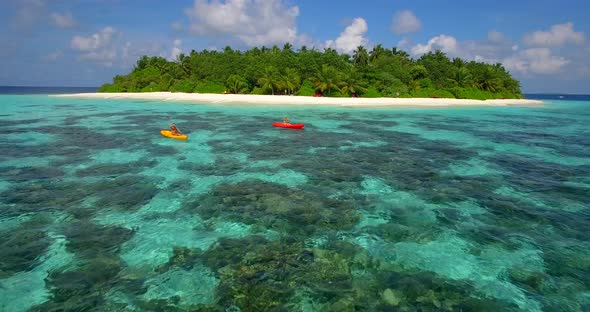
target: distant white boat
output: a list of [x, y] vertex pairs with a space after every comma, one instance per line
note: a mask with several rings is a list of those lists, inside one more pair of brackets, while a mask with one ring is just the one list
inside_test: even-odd
[[561, 95], [559, 97], [560, 99], [565, 97]]

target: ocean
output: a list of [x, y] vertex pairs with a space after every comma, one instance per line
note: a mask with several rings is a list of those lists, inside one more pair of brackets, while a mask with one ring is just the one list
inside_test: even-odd
[[[489, 107], [416, 109], [370, 109], [311, 107], [238, 107], [142, 101], [66, 99], [31, 93], [51, 93], [0, 89], [0, 311], [96, 310], [101, 311], [192, 310], [239, 311], [590, 311], [590, 97], [546, 95], [543, 107]], [[158, 134], [173, 122], [190, 138], [186, 141], [171, 140]], [[286, 116], [294, 123], [306, 123], [303, 131], [274, 128], [270, 125]]]
[[42, 95], [53, 94], [62, 94], [85, 93], [93, 93], [97, 91], [99, 87], [40, 87], [18, 86], [0, 86], [0, 94], [9, 95], [25, 95], [38, 94]]

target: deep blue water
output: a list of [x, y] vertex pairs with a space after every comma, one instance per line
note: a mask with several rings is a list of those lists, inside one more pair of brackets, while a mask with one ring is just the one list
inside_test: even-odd
[[525, 94], [525, 98], [528, 99], [550, 100], [565, 101], [586, 101], [586, 102], [590, 101], [590, 95], [582, 94]]
[[97, 91], [98, 87], [38, 87], [16, 86], [0, 86], [0, 94], [24, 95], [31, 94], [61, 94], [84, 93], [92, 93]]
[[[590, 300], [590, 101], [549, 101], [543, 107], [497, 107], [417, 109], [365, 109], [297, 107], [237, 107], [142, 101], [65, 99], [40, 95], [0, 95], [0, 296], [0, 311], [398, 311], [589, 311]], [[163, 138], [158, 131], [169, 126], [168, 116], [190, 138], [185, 142]], [[272, 128], [271, 123], [284, 117], [307, 124], [304, 131]]]

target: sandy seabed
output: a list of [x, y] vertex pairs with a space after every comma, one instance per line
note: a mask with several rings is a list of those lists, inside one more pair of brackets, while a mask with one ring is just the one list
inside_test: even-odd
[[480, 100], [435, 98], [341, 98], [298, 96], [222, 94], [177, 93], [167, 92], [150, 92], [148, 93], [86, 93], [53, 95], [59, 97], [93, 99], [126, 99], [137, 100], [172, 101], [205, 104], [265, 105], [305, 105], [328, 106], [361, 107], [442, 107], [465, 106], [530, 106], [543, 105], [542, 101], [537, 100], [515, 99]]

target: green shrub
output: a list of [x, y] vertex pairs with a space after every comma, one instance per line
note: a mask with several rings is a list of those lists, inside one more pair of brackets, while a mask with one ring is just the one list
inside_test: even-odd
[[257, 95], [264, 95], [268, 93], [266, 91], [261, 88], [257, 87], [254, 87], [254, 88], [250, 94]]
[[193, 81], [187, 80], [177, 80], [179, 81], [175, 81], [169, 89], [170, 91], [175, 92], [181, 92], [192, 93], [195, 88], [195, 84]]
[[464, 88], [456, 87], [451, 89], [451, 91], [455, 96], [456, 98], [463, 99], [473, 99], [482, 100], [500, 98], [505, 97], [501, 94], [495, 94], [488, 91], [481, 90], [474, 88]]
[[330, 94], [326, 94], [325, 96], [330, 97], [342, 98], [343, 97], [350, 97], [350, 95], [348, 94], [343, 94], [340, 92], [336, 90], [333, 90]]
[[425, 79], [421, 79], [418, 81], [420, 88], [425, 89], [434, 89], [434, 85], [431, 79], [429, 78], [423, 78]]
[[382, 94], [373, 86], [372, 86], [368, 88], [366, 92], [362, 94], [362, 97], [371, 98], [377, 98], [382, 97]]
[[113, 84], [105, 83], [96, 91], [99, 92], [106, 92], [111, 93], [124, 92], [126, 91], [122, 86], [117, 84]]
[[159, 86], [159, 90], [162, 91], [168, 91], [170, 88], [171, 84], [173, 81], [173, 77], [169, 74], [164, 74], [160, 79]]
[[160, 86], [160, 85], [155, 82], [151, 82], [150, 84], [140, 90], [140, 92], [154, 92], [161, 91]]
[[456, 96], [452, 93], [447, 90], [439, 89], [425, 88], [427, 89], [421, 89], [412, 91], [411, 93], [412, 97], [423, 98], [456, 98]]
[[312, 82], [308, 80], [305, 80], [301, 87], [295, 94], [299, 96], [312, 96], [316, 93], [315, 92]]
[[384, 97], [403, 97], [403, 96], [408, 94], [408, 89], [407, 85], [403, 83], [400, 79], [394, 78], [389, 85], [384, 88], [381, 92]]
[[197, 83], [193, 91], [193, 92], [198, 93], [210, 93], [221, 94], [228, 90], [227, 89], [223, 84], [212, 82], [200, 82], [198, 83]]

